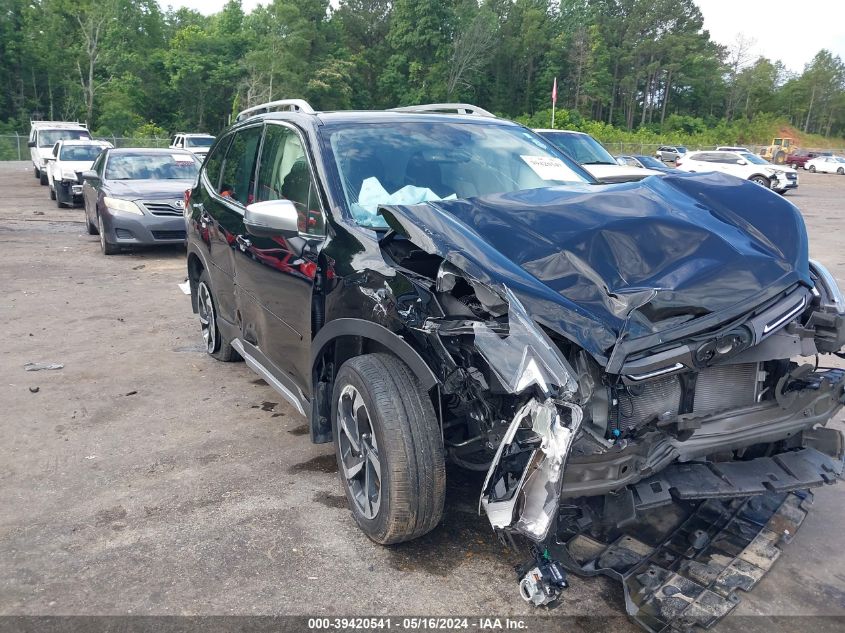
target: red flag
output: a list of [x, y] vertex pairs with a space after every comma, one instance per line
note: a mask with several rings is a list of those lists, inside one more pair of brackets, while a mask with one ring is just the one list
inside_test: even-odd
[[554, 79], [552, 93], [552, 103], [556, 105], [557, 97], [557, 81], [556, 76]]

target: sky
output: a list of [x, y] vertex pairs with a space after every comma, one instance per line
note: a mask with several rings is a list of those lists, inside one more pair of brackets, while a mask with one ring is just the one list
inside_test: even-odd
[[[754, 41], [752, 49], [755, 56], [762, 55], [773, 60], [780, 59], [790, 71], [800, 73], [804, 67], [820, 49], [826, 48], [845, 60], [845, 0], [816, 0], [801, 3], [794, 0], [694, 0], [703, 13], [706, 28], [716, 42], [729, 46], [736, 41], [740, 33]], [[226, 0], [158, 0], [162, 6], [187, 7], [209, 14], [220, 10]], [[242, 4], [247, 12], [259, 4], [259, 0], [243, 0]]]

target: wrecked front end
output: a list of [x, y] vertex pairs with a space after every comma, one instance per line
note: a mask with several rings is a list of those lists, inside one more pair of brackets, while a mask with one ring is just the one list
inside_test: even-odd
[[[662, 280], [672, 279], [678, 287], [611, 278], [593, 238], [594, 261], [577, 241], [590, 231], [573, 231], [572, 208], [592, 201], [532, 207], [533, 219], [570, 220], [568, 238], [545, 239], [535, 234], [537, 248], [506, 249], [519, 237], [504, 235], [496, 212], [514, 201], [436, 203], [381, 209], [392, 230], [380, 243], [385, 260], [422, 290], [434, 310], [406, 312], [408, 333], [439, 368], [441, 417], [446, 451], [455, 464], [486, 473], [478, 506], [504, 541], [515, 546], [527, 544], [532, 555], [520, 572], [520, 594], [535, 606], [553, 603], [566, 586], [566, 573], [611, 575], [624, 583], [627, 612], [647, 629], [710, 624], [736, 606], [735, 588], [750, 589], [777, 557], [777, 544], [789, 539], [803, 519], [809, 489], [835, 481], [842, 475], [843, 435], [825, 427], [845, 402], [845, 370], [821, 366], [820, 357], [839, 354], [845, 340], [845, 301], [827, 269], [806, 259], [806, 234], [787, 206], [775, 209], [792, 222], [792, 234], [761, 229], [755, 219], [730, 210], [718, 192], [705, 202], [721, 225], [703, 232], [699, 218], [678, 220], [680, 201], [664, 218], [655, 213], [637, 223], [668, 241], [628, 251], [647, 278], [648, 247], [663, 254], [657, 265]], [[742, 282], [725, 289], [731, 277], [711, 255], [716, 227], [736, 241], [724, 251], [747, 249], [748, 266], [733, 276]], [[606, 213], [602, 220], [588, 219], [593, 235], [613, 244], [619, 219], [605, 197], [591, 200]], [[680, 182], [688, 207], [704, 213], [696, 182]], [[654, 190], [646, 187], [635, 192], [653, 206]], [[694, 303], [697, 291], [717, 310]]]

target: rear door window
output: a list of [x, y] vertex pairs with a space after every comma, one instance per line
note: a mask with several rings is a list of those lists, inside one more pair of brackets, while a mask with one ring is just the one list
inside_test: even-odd
[[221, 139], [221, 140], [207, 158], [205, 164], [204, 169], [206, 177], [210, 186], [215, 192], [219, 192], [221, 170], [228, 146], [232, 139], [232, 135], [230, 135]]
[[256, 125], [236, 132], [227, 151], [222, 168], [222, 174], [218, 190], [220, 196], [234, 200], [245, 207], [254, 201], [256, 159], [263, 129], [261, 125]]

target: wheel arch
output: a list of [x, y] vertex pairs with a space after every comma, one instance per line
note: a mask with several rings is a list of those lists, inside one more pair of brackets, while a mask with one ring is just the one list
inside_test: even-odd
[[313, 392], [311, 402], [312, 407], [310, 423], [311, 438], [313, 443], [324, 443], [332, 441], [331, 416], [331, 395], [336, 372], [346, 360], [366, 353], [383, 352], [391, 354], [406, 364], [419, 382], [423, 390], [430, 393], [439, 382], [438, 378], [416, 350], [400, 336], [383, 326], [373, 322], [355, 318], [340, 318], [331, 321], [320, 330], [312, 341], [312, 358], [311, 369]]
[[204, 259], [196, 250], [189, 248], [187, 256], [187, 270], [190, 289], [192, 311], [196, 314], [198, 310], [197, 301], [197, 289], [198, 281], [203, 271], [209, 269]]

